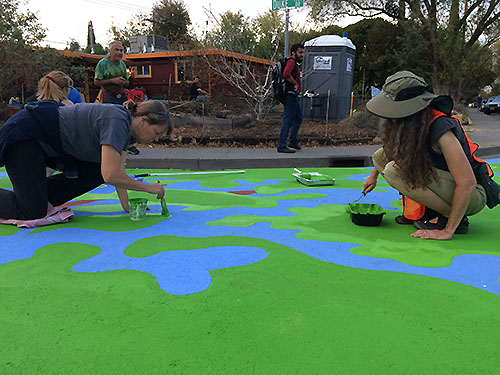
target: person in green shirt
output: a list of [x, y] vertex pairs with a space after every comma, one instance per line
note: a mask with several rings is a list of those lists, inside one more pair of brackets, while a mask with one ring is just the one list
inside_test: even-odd
[[120, 104], [123, 104], [127, 99], [123, 89], [129, 85], [129, 75], [126, 69], [126, 66], [122, 59], [123, 57], [123, 45], [118, 41], [114, 41], [110, 43], [108, 56], [100, 60], [96, 67], [94, 81], [95, 85], [102, 88], [103, 92], [103, 103]]
[[[124, 49], [122, 43], [118, 41], [114, 41], [110, 43], [108, 56], [100, 60], [96, 67], [94, 79], [94, 84], [103, 89], [103, 103], [117, 104], [121, 105], [127, 100], [127, 96], [125, 95], [124, 88], [128, 86], [130, 76], [126, 70], [126, 66], [122, 59]], [[133, 145], [129, 145], [126, 152], [136, 155], [141, 152]]]

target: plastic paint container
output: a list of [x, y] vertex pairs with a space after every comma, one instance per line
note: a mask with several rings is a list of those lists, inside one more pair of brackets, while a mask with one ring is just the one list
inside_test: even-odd
[[350, 215], [352, 222], [357, 225], [364, 226], [377, 226], [381, 224], [383, 216], [386, 213], [384, 209], [377, 204], [357, 203], [350, 203], [346, 208], [346, 210]]
[[130, 216], [130, 219], [134, 221], [138, 221], [145, 220], [146, 216], [146, 214], [147, 204], [148, 200], [144, 198], [133, 198], [128, 200]]

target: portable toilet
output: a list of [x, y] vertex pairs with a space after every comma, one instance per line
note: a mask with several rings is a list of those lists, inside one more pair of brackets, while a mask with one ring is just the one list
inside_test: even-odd
[[[351, 95], [353, 82], [355, 54], [356, 48], [344, 33], [343, 37], [336, 35], [324, 35], [305, 42], [305, 55], [302, 70], [302, 91], [301, 106], [305, 120], [339, 121], [349, 116], [351, 107]], [[314, 93], [307, 95], [307, 90]]]

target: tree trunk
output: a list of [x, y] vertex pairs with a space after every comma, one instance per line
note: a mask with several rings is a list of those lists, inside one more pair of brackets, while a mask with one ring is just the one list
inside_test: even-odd
[[262, 114], [263, 110], [264, 99], [262, 96], [258, 96], [256, 99], [256, 104], [254, 108], [254, 110], [256, 114], [256, 119], [259, 123], [260, 122], [262, 118]]
[[434, 87], [438, 87], [440, 83], [439, 81], [440, 59], [439, 46], [439, 42], [437, 30], [437, 15], [436, 0], [432, 0], [431, 5], [429, 11], [429, 16], [427, 22], [427, 26], [429, 33], [429, 38], [431, 46], [432, 54], [433, 69], [432, 74], [432, 82]]

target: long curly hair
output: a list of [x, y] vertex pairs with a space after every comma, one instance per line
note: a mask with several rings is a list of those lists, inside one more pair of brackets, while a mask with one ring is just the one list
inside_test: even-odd
[[437, 174], [433, 167], [428, 150], [428, 139], [431, 117], [431, 110], [428, 106], [427, 108], [410, 117], [399, 119], [383, 119], [381, 126], [381, 136], [384, 146], [384, 152], [387, 158], [394, 161], [403, 180], [405, 180], [410, 188], [426, 186], [437, 178]]

